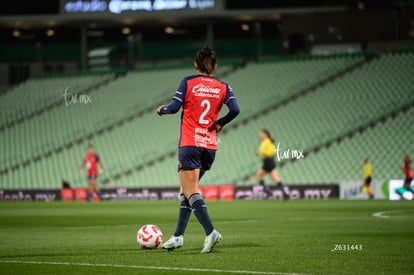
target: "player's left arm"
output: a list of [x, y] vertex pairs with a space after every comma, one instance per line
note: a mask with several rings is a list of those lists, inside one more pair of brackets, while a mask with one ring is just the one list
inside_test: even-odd
[[178, 112], [178, 111], [181, 107], [184, 101], [186, 93], [187, 87], [187, 83], [186, 79], [183, 79], [180, 84], [174, 96], [173, 96], [171, 104], [167, 106], [163, 105], [159, 106], [156, 111], [159, 116], [161, 116], [167, 114], [174, 114]]
[[228, 107], [229, 111], [226, 115], [218, 120], [216, 124], [216, 132], [220, 132], [225, 125], [231, 122], [234, 118], [238, 116], [240, 112], [240, 109], [238, 103], [230, 86], [227, 85], [227, 91], [225, 99], [225, 103]]

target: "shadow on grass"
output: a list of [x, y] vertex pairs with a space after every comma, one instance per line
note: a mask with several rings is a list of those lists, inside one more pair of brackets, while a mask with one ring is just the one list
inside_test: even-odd
[[[237, 249], [239, 250], [241, 249], [258, 248], [263, 248], [263, 244], [250, 242], [243, 242], [241, 243], [231, 243], [229, 244], [225, 243], [221, 243], [217, 245], [214, 249], [213, 254], [227, 253], [225, 251]], [[201, 246], [199, 247], [184, 247], [173, 251], [169, 251], [161, 249], [157, 249], [165, 253], [173, 255], [175, 253], [182, 255], [185, 254], [185, 255], [189, 254], [193, 255], [196, 254], [200, 254], [202, 248]]]

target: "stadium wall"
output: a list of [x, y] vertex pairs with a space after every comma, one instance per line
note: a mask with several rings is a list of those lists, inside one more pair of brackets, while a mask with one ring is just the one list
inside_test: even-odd
[[[363, 190], [361, 187], [362, 186], [361, 182], [342, 182], [339, 184], [340, 194], [340, 199], [367, 199], [367, 195]], [[388, 186], [388, 181], [382, 182], [377, 181], [373, 181], [370, 186], [373, 194], [374, 198], [379, 199], [384, 199], [388, 198], [388, 194], [387, 190]]]
[[[0, 190], [0, 201], [41, 201], [48, 202], [65, 200], [66, 201], [74, 201], [78, 200], [83, 201], [86, 199], [86, 189], [66, 189], [66, 191], [70, 190], [70, 196], [67, 196], [68, 192], [57, 189], [46, 189], [44, 190]], [[179, 198], [179, 190], [176, 188], [118, 188], [114, 189], [102, 189], [102, 196], [104, 200], [174, 200]], [[223, 200], [230, 201], [235, 199], [240, 200], [258, 200], [267, 198], [261, 185], [247, 186], [241, 186], [225, 185], [223, 186], [204, 186], [200, 191], [208, 201]], [[338, 184], [322, 184], [320, 185], [284, 185], [285, 190], [289, 195], [291, 199], [334, 199], [339, 198], [340, 193]], [[271, 199], [281, 200], [283, 197], [282, 191], [272, 186], [271, 189], [273, 194]]]

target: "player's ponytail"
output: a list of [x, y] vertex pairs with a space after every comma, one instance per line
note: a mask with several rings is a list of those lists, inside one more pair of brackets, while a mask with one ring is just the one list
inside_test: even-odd
[[266, 129], [262, 129], [262, 131], [267, 137], [268, 138], [270, 139], [273, 144], [274, 144], [274, 140], [271, 136], [270, 132]]
[[201, 72], [211, 75], [215, 69], [216, 65], [216, 54], [212, 48], [208, 45], [206, 45], [196, 53], [195, 60], [195, 62], [198, 68], [197, 69]]

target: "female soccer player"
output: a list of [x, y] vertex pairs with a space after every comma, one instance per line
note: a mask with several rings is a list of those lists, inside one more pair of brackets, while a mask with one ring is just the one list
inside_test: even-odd
[[[183, 246], [183, 236], [192, 210], [205, 231], [206, 235], [204, 246], [200, 253], [209, 253], [222, 238], [221, 234], [215, 230], [210, 218], [204, 201], [199, 191], [199, 181], [205, 172], [210, 170], [214, 161], [217, 148], [216, 135], [222, 128], [239, 114], [239, 108], [231, 87], [227, 84], [215, 79], [212, 75], [217, 67], [216, 54], [208, 45], [196, 53], [194, 65], [199, 74], [185, 77], [181, 82], [169, 106], [159, 106], [157, 110], [158, 115], [174, 114], [183, 106], [181, 124], [178, 157], [178, 172], [179, 170], [181, 200], [176, 230], [173, 236], [163, 244], [163, 249], [172, 250]], [[226, 116], [217, 119], [223, 104], [227, 105], [229, 111]]]
[[408, 155], [405, 155], [403, 159], [404, 164], [403, 165], [402, 169], [405, 177], [404, 182], [404, 188], [412, 192], [414, 192], [414, 186], [412, 189], [411, 187], [411, 183], [413, 179], [413, 174], [411, 166], [411, 160]]
[[99, 172], [99, 168], [102, 172], [103, 166], [103, 165], [99, 157], [95, 152], [94, 148], [91, 144], [89, 145], [88, 146], [88, 151], [86, 155], [85, 153], [84, 160], [81, 165], [78, 166], [78, 170], [79, 170], [83, 169], [86, 165], [87, 171], [88, 187], [89, 189], [88, 200], [92, 202], [94, 194], [96, 194], [101, 200], [102, 196], [96, 184], [96, 180]]
[[284, 190], [276, 168], [276, 163], [274, 157], [276, 153], [276, 149], [274, 143], [274, 141], [271, 136], [269, 131], [263, 128], [259, 133], [259, 137], [261, 141], [259, 149], [256, 153], [256, 156], [263, 158], [263, 163], [262, 167], [257, 170], [256, 175], [256, 179], [259, 184], [263, 186], [263, 188], [269, 198], [272, 196], [272, 192], [270, 190], [266, 185], [262, 177], [268, 172], [273, 181], [277, 184], [283, 193], [284, 199], [288, 199], [288, 196]]

